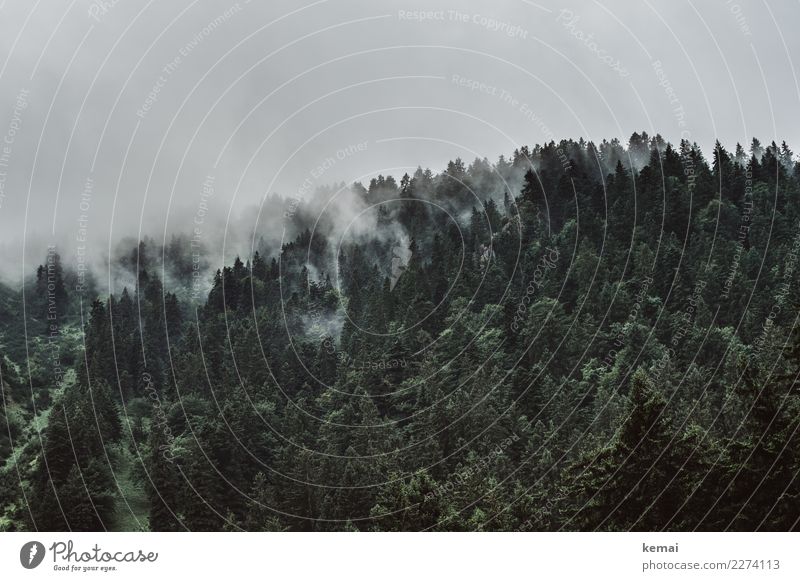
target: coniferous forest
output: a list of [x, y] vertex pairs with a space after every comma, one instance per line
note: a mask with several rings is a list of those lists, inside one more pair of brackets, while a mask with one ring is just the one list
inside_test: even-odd
[[[454, 159], [447, 167], [321, 188], [305, 200], [269, 195], [261, 212], [280, 217], [280, 228], [255, 226], [250, 247], [232, 260], [221, 261], [216, 248], [198, 248], [189, 232], [119, 243], [104, 271], [83, 272], [55, 247], [19, 283], [0, 286], [2, 409], [0, 416], [0, 530], [305, 531], [789, 531], [800, 527], [800, 335], [796, 334], [800, 275], [800, 166], [786, 144], [719, 144], [711, 151], [634, 132], [628, 143], [565, 140], [519, 149], [494, 161]], [[350, 206], [346, 219], [330, 209]]]

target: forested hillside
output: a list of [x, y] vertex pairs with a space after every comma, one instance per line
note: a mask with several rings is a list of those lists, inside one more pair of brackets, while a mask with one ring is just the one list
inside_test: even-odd
[[320, 190], [307, 200], [267, 197], [262, 214], [283, 217], [284, 241], [256, 227], [251, 249], [217, 270], [212, 249], [202, 251], [203, 291], [198, 300], [194, 249], [187, 234], [164, 244], [149, 240], [118, 249], [111, 295], [93, 282], [77, 292], [74, 269], [52, 252], [21, 289], [3, 288], [0, 297], [3, 409], [0, 419], [0, 528], [7, 530], [501, 530], [797, 530], [800, 516], [800, 396], [795, 380], [800, 365], [800, 341], [796, 335], [800, 241], [800, 168], [785, 144], [702, 152], [687, 141], [673, 146], [644, 134], [633, 134], [628, 144], [566, 141], [516, 150], [509, 159], [451, 162], [442, 173], [427, 171]]

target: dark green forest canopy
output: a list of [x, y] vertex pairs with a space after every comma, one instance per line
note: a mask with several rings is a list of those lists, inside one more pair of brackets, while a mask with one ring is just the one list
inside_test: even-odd
[[[217, 271], [184, 235], [162, 246], [147, 240], [119, 253], [114, 275], [127, 287], [109, 296], [64, 264], [54, 248], [21, 291], [0, 287], [0, 332], [3, 411], [0, 417], [0, 529], [11, 530], [784, 530], [797, 529], [800, 516], [797, 300], [800, 242], [800, 168], [786, 144], [725, 150], [719, 143], [707, 159], [696, 146], [635, 133], [627, 143], [570, 141], [517, 149], [509, 159], [451, 162], [440, 175], [420, 168], [412, 175], [320, 190], [309, 200], [268, 197], [266, 211], [283, 214], [287, 240], [274, 245], [275, 232], [255, 232], [253, 249]], [[318, 210], [344, 191], [349, 214], [360, 218], [343, 225], [340, 214]]]

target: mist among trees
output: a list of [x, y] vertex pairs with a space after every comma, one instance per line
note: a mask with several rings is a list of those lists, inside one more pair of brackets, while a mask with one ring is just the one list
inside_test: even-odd
[[[0, 417], [0, 530], [315, 531], [797, 530], [800, 517], [800, 392], [800, 339], [796, 334], [800, 243], [800, 167], [786, 145], [754, 143], [705, 153], [689, 142], [672, 145], [643, 133], [632, 135], [627, 145], [566, 140], [519, 149], [495, 162], [453, 160], [440, 174], [427, 170], [320, 189], [307, 200], [268, 197], [264, 213], [282, 216], [288, 239], [278, 245], [275, 231], [254, 231], [252, 249], [217, 270], [207, 248], [199, 259], [186, 232], [163, 244], [150, 239], [120, 244], [110, 266], [116, 287], [110, 295], [100, 284], [110, 273], [90, 272], [78, 291], [78, 274], [53, 248], [21, 287], [0, 286], [0, 369], [4, 410]], [[202, 270], [202, 293], [197, 294], [196, 269]]]

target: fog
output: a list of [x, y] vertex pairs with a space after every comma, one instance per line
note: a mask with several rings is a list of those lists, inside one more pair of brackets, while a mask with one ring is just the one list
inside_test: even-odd
[[[274, 247], [294, 236], [283, 218], [285, 207], [329, 184], [366, 183], [377, 174], [400, 176], [421, 166], [442, 172], [448, 160], [506, 156], [522, 145], [569, 138], [627, 140], [632, 132], [644, 130], [674, 143], [685, 137], [708, 152], [717, 138], [729, 149], [754, 137], [798, 147], [800, 136], [795, 114], [800, 96], [792, 55], [800, 55], [800, 40], [788, 28], [796, 22], [796, 7], [747, 1], [698, 3], [562, 2], [357, 2], [325, 0], [314, 2], [166, 2], [13, 0], [0, 7], [0, 140], [0, 274], [9, 282], [31, 274], [51, 243], [57, 245], [66, 263], [84, 260], [101, 271], [121, 239], [148, 236], [165, 245], [173, 235], [199, 236], [209, 268], [251, 250], [260, 237]], [[364, 235], [370, 224], [357, 197], [346, 187], [330, 203], [319, 206], [337, 225], [334, 234]], [[280, 203], [263, 203], [274, 193], [284, 198]]]

